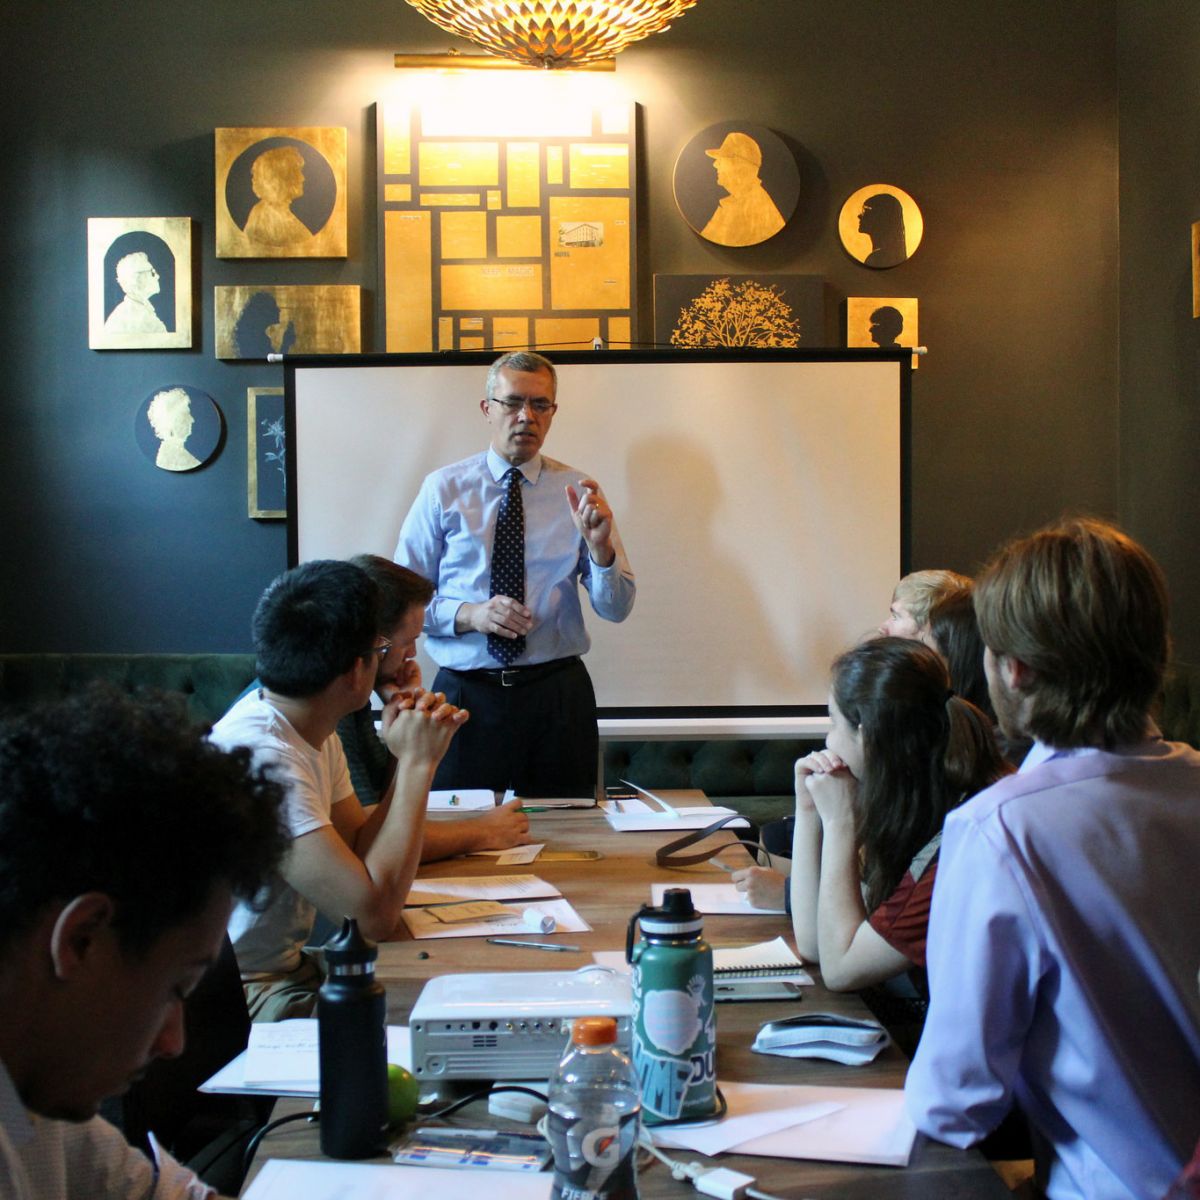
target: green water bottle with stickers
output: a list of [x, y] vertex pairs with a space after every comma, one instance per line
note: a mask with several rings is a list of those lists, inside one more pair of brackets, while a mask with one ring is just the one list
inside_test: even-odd
[[[633, 1064], [641, 1086], [643, 1123], [647, 1125], [693, 1121], [713, 1116], [717, 1110], [715, 1068], [716, 1038], [711, 947], [703, 940], [702, 921], [686, 888], [666, 889], [661, 907], [645, 905], [630, 919], [625, 956], [633, 968]], [[641, 939], [634, 941], [640, 925]]]

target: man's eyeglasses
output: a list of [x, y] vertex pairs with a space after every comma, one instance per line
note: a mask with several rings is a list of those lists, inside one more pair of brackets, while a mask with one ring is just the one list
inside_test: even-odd
[[381, 661], [384, 659], [390, 651], [393, 643], [389, 640], [385, 640], [380, 644], [372, 647], [365, 657], [372, 655], [377, 655]]
[[508, 414], [514, 415], [527, 407], [535, 414], [541, 416], [553, 413], [557, 408], [556, 402], [540, 399], [527, 400], [523, 399], [495, 398], [489, 398], [489, 402], [497, 404]]

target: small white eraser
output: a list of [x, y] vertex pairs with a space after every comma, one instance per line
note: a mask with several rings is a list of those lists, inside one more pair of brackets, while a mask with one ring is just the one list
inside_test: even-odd
[[525, 928], [537, 933], [546, 934], [552, 933], [556, 927], [556, 921], [553, 915], [549, 914], [538, 908], [530, 906], [524, 910], [522, 918]]

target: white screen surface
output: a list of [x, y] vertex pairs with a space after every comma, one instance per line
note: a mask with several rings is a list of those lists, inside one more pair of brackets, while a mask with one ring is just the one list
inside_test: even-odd
[[[597, 619], [583, 599], [592, 646], [587, 660], [601, 708], [635, 715], [663, 709], [711, 710], [715, 714], [762, 707], [824, 706], [830, 659], [881, 622], [900, 571], [903, 533], [901, 367], [897, 361], [701, 361], [697, 360], [560, 362], [557, 412], [544, 452], [597, 478], [611, 505], [637, 581], [638, 597], [631, 617], [616, 625]], [[479, 409], [487, 369], [477, 364], [404, 364], [289, 366], [295, 416], [288, 437], [295, 469], [291, 518], [295, 561], [370, 552], [392, 557], [401, 523], [426, 473], [486, 448], [490, 431]], [[434, 667], [423, 657], [423, 674], [431, 681]]]

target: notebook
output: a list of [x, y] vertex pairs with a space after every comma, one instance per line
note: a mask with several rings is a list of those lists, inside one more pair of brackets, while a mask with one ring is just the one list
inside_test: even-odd
[[713, 949], [714, 982], [722, 982], [741, 979], [785, 979], [791, 982], [812, 986], [813, 980], [783, 937], [779, 936], [771, 941], [744, 946]]

